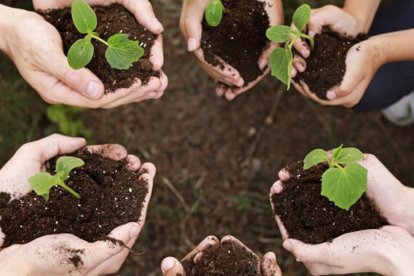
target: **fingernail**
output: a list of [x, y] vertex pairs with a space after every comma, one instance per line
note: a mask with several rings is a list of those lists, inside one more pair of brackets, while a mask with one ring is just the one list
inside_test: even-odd
[[98, 98], [99, 96], [99, 84], [95, 81], [89, 81], [86, 87], [86, 88], [85, 92], [88, 97], [93, 98]]
[[173, 258], [169, 257], [168, 257], [162, 261], [161, 268], [163, 272], [165, 272], [173, 268], [175, 264], [175, 260]]
[[193, 38], [195, 37], [190, 37], [188, 40], [188, 51], [191, 52], [197, 49], [198, 43], [197, 39]]
[[244, 80], [241, 78], [240, 77], [236, 83], [235, 82], [236, 86], [241, 87], [243, 87], [244, 84]]
[[268, 256], [269, 259], [273, 261], [276, 261], [276, 255], [274, 253], [270, 253]]
[[153, 24], [154, 24], [155, 28], [160, 30], [160, 32], [164, 31], [164, 29], [162, 24], [155, 16], [152, 20]]
[[130, 238], [132, 239], [138, 237], [140, 230], [139, 226], [136, 224], [134, 224], [130, 229]]
[[308, 58], [310, 55], [310, 50], [306, 48], [304, 49], [302, 49], [301, 54], [304, 58]]
[[294, 68], [292, 68], [291, 71], [291, 77], [294, 78], [296, 76], [297, 72], [298, 71]]
[[287, 240], [283, 242], [283, 246], [287, 251], [291, 251], [292, 247], [292, 243], [288, 240]]
[[336, 99], [337, 98], [336, 94], [334, 90], [329, 90], [326, 95], [327, 99], [332, 100]]

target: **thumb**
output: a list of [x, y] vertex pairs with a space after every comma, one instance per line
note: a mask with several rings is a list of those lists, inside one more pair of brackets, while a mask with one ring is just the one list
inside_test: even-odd
[[77, 70], [72, 69], [69, 65], [66, 58], [61, 51], [54, 51], [55, 55], [50, 57], [50, 62], [44, 65], [46, 71], [57, 79], [73, 90], [91, 99], [98, 99], [102, 97], [105, 89], [103, 83], [88, 69], [84, 68]]
[[313, 262], [318, 262], [322, 260], [325, 255], [326, 251], [327, 251], [325, 243], [317, 245], [310, 245], [294, 239], [288, 239], [283, 242], [283, 246], [284, 248], [295, 256], [298, 262], [304, 262], [302, 263]]
[[161, 269], [164, 276], [173, 276], [180, 275], [184, 276], [186, 275], [183, 267], [181, 263], [176, 259], [172, 257], [168, 257], [164, 259], [161, 264]]
[[[204, 11], [208, 3], [208, 2], [204, 1], [203, 3], [195, 2], [185, 1], [184, 5], [184, 9], [182, 21], [182, 30], [187, 40], [188, 51], [192, 52], [200, 47], [200, 43], [202, 35], [202, 23], [204, 15]], [[199, 6], [202, 5], [202, 7]]]

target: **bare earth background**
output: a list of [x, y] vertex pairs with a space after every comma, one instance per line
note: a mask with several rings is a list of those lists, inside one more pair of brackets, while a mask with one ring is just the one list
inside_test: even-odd
[[[181, 258], [210, 233], [221, 237], [227, 234], [233, 234], [260, 255], [274, 250], [285, 275], [307, 275], [303, 266], [282, 249], [280, 236], [272, 217], [268, 196], [269, 187], [276, 180], [278, 170], [289, 163], [300, 159], [313, 148], [320, 147], [328, 149], [340, 145], [353, 146], [377, 155], [394, 174], [407, 185], [414, 185], [414, 152], [413, 141], [414, 127], [398, 128], [386, 122], [379, 113], [358, 113], [340, 108], [325, 108], [307, 100], [295, 91], [284, 92], [277, 81], [269, 77], [254, 89], [230, 103], [215, 96], [214, 82], [201, 71], [193, 57], [186, 52], [184, 41], [177, 27], [181, 5], [179, 1], [165, 0], [154, 0], [153, 4], [157, 14], [166, 27], [164, 40], [166, 61], [165, 69], [170, 80], [169, 88], [160, 100], [141, 103], [106, 111], [84, 111], [80, 117], [92, 134], [88, 143], [119, 143], [125, 146], [130, 152], [156, 164], [158, 172], [145, 226], [134, 249], [144, 255], [136, 256], [131, 254], [122, 269], [117, 275], [160, 275], [159, 265], [163, 257], [171, 255]], [[21, 144], [47, 135], [58, 130], [56, 126], [47, 119], [46, 112], [47, 106], [28, 86], [5, 56], [0, 55], [0, 165], [4, 164]], [[299, 3], [306, 2], [314, 6], [333, 1], [285, 1], [289, 14]], [[21, 7], [30, 8], [28, 1], [2, 1], [0, 3]]]

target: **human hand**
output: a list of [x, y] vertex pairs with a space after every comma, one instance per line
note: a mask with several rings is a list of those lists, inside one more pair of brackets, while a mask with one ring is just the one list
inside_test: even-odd
[[[202, 30], [202, 23], [204, 16], [204, 12], [210, 0], [195, 0], [191, 1], [184, 1], [181, 14], [180, 23], [180, 28], [187, 42], [188, 51], [193, 52], [203, 70], [217, 81], [226, 84], [232, 88], [220, 86], [216, 89], [217, 96], [221, 96], [224, 95], [228, 100], [232, 100], [238, 95], [252, 88], [269, 73], [270, 69], [269, 68], [265, 69], [268, 64], [269, 56], [276, 45], [273, 45], [264, 51], [258, 63], [260, 69], [265, 71], [255, 80], [247, 84], [246, 85], [240, 74], [236, 69], [219, 58], [224, 66], [223, 68], [211, 65], [205, 61], [203, 52], [201, 48]], [[269, 17], [270, 25], [271, 26], [282, 24], [284, 18], [282, 4], [280, 0], [263, 0], [260, 2], [266, 2], [265, 8]]]
[[[414, 191], [402, 185], [385, 167], [375, 156], [369, 154], [365, 154], [364, 159], [359, 163], [368, 170], [367, 195], [376, 207], [382, 216], [387, 219], [390, 224], [399, 227], [385, 227], [379, 230], [369, 230], [356, 232], [346, 234], [334, 239], [332, 243], [325, 243], [318, 245], [306, 245], [299, 241], [289, 238], [288, 234], [283, 224], [278, 216], [275, 217], [277, 223], [283, 239], [285, 240], [284, 247], [295, 255], [297, 259], [303, 262], [313, 274], [329, 274], [363, 272], [369, 271], [374, 272], [378, 269], [385, 269], [383, 265], [379, 265], [386, 257], [388, 262], [392, 261], [398, 252], [403, 253], [404, 258], [409, 257], [412, 252], [407, 251], [405, 247], [401, 247], [401, 244], [406, 245], [405, 240], [396, 240], [390, 237], [398, 236], [402, 232], [406, 233], [405, 237], [409, 240], [409, 232], [414, 233], [414, 224], [413, 222], [414, 214], [409, 207], [414, 197]], [[290, 174], [285, 168], [279, 172], [279, 180], [273, 184], [270, 193], [270, 199], [276, 194], [280, 194], [283, 190], [284, 183], [290, 179]], [[308, 261], [309, 255], [306, 253], [303, 258], [300, 252], [303, 252], [304, 247], [309, 248], [316, 248], [325, 255], [314, 255], [315, 261]], [[367, 255], [367, 260], [372, 257], [371, 261], [367, 261], [361, 260], [361, 256]], [[398, 244], [400, 250], [390, 251], [390, 247], [395, 248]], [[390, 253], [390, 255], [384, 256], [380, 254], [386, 252]], [[385, 242], [388, 240], [394, 241], [395, 243]], [[355, 261], [358, 265], [354, 264]]]
[[[44, 236], [23, 245], [13, 245], [0, 251], [0, 262], [4, 262], [0, 269], [0, 274], [18, 275], [28, 273], [32, 275], [56, 275], [66, 274], [70, 271], [75, 275], [94, 275], [114, 273], [120, 268], [130, 250], [123, 246], [115, 245], [111, 242], [101, 241], [89, 243], [69, 234], [60, 234]], [[28, 178], [45, 170], [44, 163], [55, 156], [71, 153], [85, 146], [86, 141], [82, 138], [72, 138], [55, 134], [43, 139], [23, 145], [10, 160], [0, 171], [0, 191], [11, 194], [12, 199], [19, 199], [31, 191]], [[140, 160], [135, 155], [128, 155], [126, 149], [119, 145], [107, 145], [103, 146], [88, 146], [89, 151], [98, 153], [114, 160], [127, 159], [129, 169], [135, 171], [139, 170], [146, 171], [139, 177], [148, 179], [148, 192], [141, 215], [138, 221], [129, 223], [116, 228], [108, 236], [121, 241], [129, 248], [133, 246], [145, 222], [146, 213], [151, 195], [155, 170], [154, 165], [149, 163], [141, 164]], [[82, 265], [75, 269], [68, 259], [73, 256], [61, 249], [62, 245], [71, 249], [85, 249], [81, 255]], [[0, 232], [0, 245], [4, 239], [4, 234]]]
[[[244, 248], [249, 252], [256, 256], [254, 253], [241, 242], [235, 238], [231, 236], [226, 236], [220, 242], [216, 236], [208, 236], [194, 249], [186, 256], [181, 261], [190, 260], [194, 260], [194, 262], [202, 258], [203, 251], [212, 246], [217, 247], [224, 242], [230, 242], [235, 243]], [[276, 255], [272, 252], [268, 252], [270, 253], [265, 254], [258, 270], [261, 270], [263, 276], [281, 276], [282, 274], [280, 269], [277, 264]], [[163, 275], [166, 276], [186, 275], [183, 267], [180, 261], [172, 257], [167, 257], [162, 261], [161, 268]]]
[[[38, 93], [46, 102], [53, 104], [64, 104], [89, 108], [111, 108], [129, 103], [142, 101], [147, 99], [160, 97], [167, 86], [167, 77], [161, 72], [160, 78], [152, 78], [148, 84], [143, 86], [139, 81], [129, 89], [121, 89], [112, 93], [104, 95], [104, 87], [101, 81], [92, 72], [85, 68], [76, 71], [70, 68], [63, 51], [62, 39], [56, 29], [39, 15], [33, 12], [0, 6], [5, 15], [3, 20], [7, 23], [3, 26], [4, 50], [10, 57], [23, 77]], [[153, 54], [153, 59], [159, 68], [162, 64], [162, 45], [158, 41], [158, 52]], [[46, 1], [34, 1], [43, 4], [36, 7], [43, 7]]]

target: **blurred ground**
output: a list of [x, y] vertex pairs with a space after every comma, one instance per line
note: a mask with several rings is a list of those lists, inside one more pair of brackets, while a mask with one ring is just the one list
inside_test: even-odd
[[[256, 252], [263, 254], [269, 251], [276, 251], [284, 275], [306, 275], [305, 269], [281, 248], [281, 240], [272, 216], [267, 194], [271, 185], [276, 179], [278, 170], [288, 163], [303, 158], [306, 153], [315, 147], [332, 148], [342, 143], [347, 146], [355, 146], [364, 151], [376, 154], [395, 175], [407, 185], [414, 184], [414, 150], [413, 143], [414, 127], [398, 128], [389, 124], [377, 113], [358, 113], [340, 108], [325, 108], [312, 103], [293, 91], [283, 92], [277, 81], [269, 77], [256, 88], [230, 103], [215, 96], [213, 82], [201, 71], [193, 57], [187, 54], [184, 42], [177, 27], [181, 2], [168, 0], [154, 0], [155, 11], [166, 27], [165, 39], [166, 71], [171, 83], [165, 95], [159, 100], [132, 105], [108, 111], [86, 111], [82, 116], [86, 125], [92, 132], [93, 143], [110, 143], [115, 142], [125, 145], [130, 152], [156, 164], [158, 173], [145, 227], [134, 249], [145, 254], [140, 256], [130, 255], [126, 263], [117, 275], [160, 275], [159, 265], [163, 257], [171, 255], [181, 258], [206, 236], [212, 234], [220, 236], [231, 234], [240, 239]], [[45, 117], [46, 105], [27, 87], [4, 57], [0, 58], [0, 165], [8, 160], [17, 147], [25, 142], [39, 138], [57, 130]], [[288, 1], [293, 6], [297, 6], [297, 1]]]

